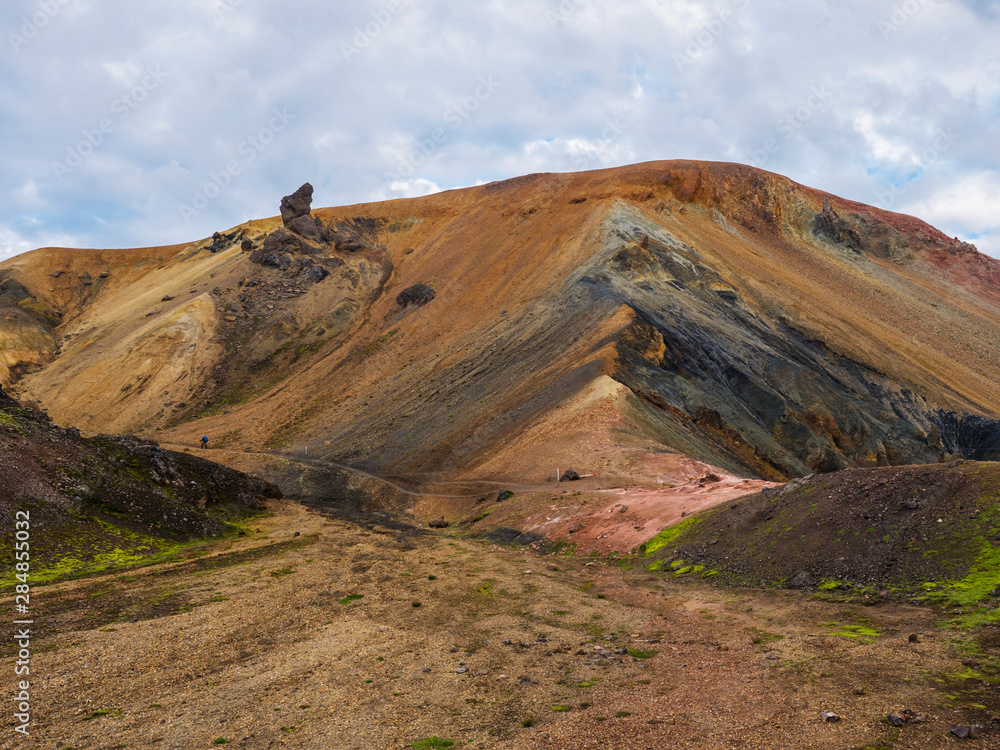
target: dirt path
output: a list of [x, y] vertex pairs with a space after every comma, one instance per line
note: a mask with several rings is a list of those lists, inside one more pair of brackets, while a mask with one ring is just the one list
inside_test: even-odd
[[[220, 546], [217, 557], [37, 589], [38, 619], [47, 625], [33, 660], [36, 726], [26, 748], [209, 748], [217, 738], [236, 748], [405, 748], [420, 738], [442, 736], [465, 748], [851, 748], [892, 738], [892, 748], [944, 747], [947, 726], [977, 713], [967, 705], [991, 699], [959, 693], [936, 677], [961, 670], [960, 657], [926, 610], [887, 604], [870, 607], [822, 602], [791, 592], [730, 593], [589, 558], [540, 558], [447, 536], [346, 523], [283, 501], [250, 538]], [[893, 731], [882, 721], [887, 712], [904, 708], [926, 712], [928, 723]], [[820, 711], [834, 710], [844, 718], [834, 725], [820, 720]], [[864, 642], [850, 626], [868, 627], [880, 634]]]

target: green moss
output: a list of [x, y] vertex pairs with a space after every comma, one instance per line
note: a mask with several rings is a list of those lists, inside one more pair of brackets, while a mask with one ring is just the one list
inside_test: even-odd
[[830, 634], [834, 636], [857, 639], [865, 643], [871, 643], [876, 638], [882, 634], [879, 631], [862, 625], [844, 625], [839, 627], [839, 630]]
[[489, 596], [493, 594], [496, 581], [491, 579], [485, 581], [474, 589], [476, 593], [483, 596]]
[[428, 737], [412, 742], [411, 747], [415, 750], [437, 750], [443, 748], [449, 748], [454, 746], [454, 742], [450, 740], [436, 737]]
[[839, 589], [847, 585], [843, 582], [836, 579], [825, 579], [819, 583], [817, 587], [820, 591], [827, 591]]
[[702, 521], [702, 516], [696, 516], [668, 527], [663, 530], [656, 536], [642, 545], [640, 549], [647, 556], [651, 555], [661, 549], [674, 542], [687, 532], [691, 530]]
[[654, 650], [647, 651], [634, 649], [628, 649], [628, 655], [636, 659], [646, 659], [651, 658], [657, 654], [658, 652]]
[[990, 592], [1000, 583], [1000, 548], [996, 548], [984, 541], [974, 563], [965, 577], [956, 581], [944, 583], [940, 589], [930, 592], [922, 597], [926, 601], [947, 606], [965, 606], [974, 605], [989, 598]]
[[353, 602], [364, 598], [364, 594], [351, 594], [338, 601], [340, 605], [345, 605], [349, 604]]

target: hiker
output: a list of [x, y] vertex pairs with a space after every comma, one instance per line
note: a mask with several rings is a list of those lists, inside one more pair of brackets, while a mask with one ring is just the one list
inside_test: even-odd
[[203, 436], [200, 442], [202, 450], [203, 449], [207, 448], [208, 441], [208, 437], [207, 436]]

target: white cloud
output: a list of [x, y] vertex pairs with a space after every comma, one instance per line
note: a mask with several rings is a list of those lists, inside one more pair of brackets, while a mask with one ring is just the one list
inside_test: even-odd
[[[540, 171], [568, 171], [664, 158], [743, 159], [839, 195], [871, 203], [901, 177], [911, 180], [899, 202], [951, 235], [1000, 237], [1000, 218], [990, 192], [1000, 181], [1000, 65], [994, 52], [1000, 23], [993, 0], [921, 3], [886, 37], [880, 23], [893, 16], [893, 5], [846, 0], [794, 4], [786, 0], [497, 0], [487, 3], [401, 0], [391, 13], [385, 0], [332, 5], [312, 0], [286, 5], [235, 0], [182, 0], [168, 4], [75, 0], [18, 50], [4, 49], [0, 96], [0, 185], [4, 195], [0, 252], [8, 254], [58, 238], [80, 246], [125, 246], [188, 241], [255, 216], [276, 214], [279, 198], [308, 179], [316, 188], [316, 205], [347, 204], [377, 196], [417, 195]], [[115, 128], [60, 182], [52, 168], [108, 117]], [[240, 168], [215, 198], [185, 222], [178, 211], [235, 160]], [[0, 30], [16, 30], [38, 0], [12, 0], [0, 15]], [[121, 103], [156, 65], [169, 75], [132, 107]], [[923, 157], [939, 132], [952, 128], [959, 136], [931, 162]], [[265, 133], [276, 109], [295, 117], [279, 132]], [[816, 86], [830, 95], [818, 107], [808, 104]], [[790, 129], [787, 116], [807, 111]], [[343, 52], [360, 41], [357, 54]]]
[[979, 234], [997, 228], [1000, 223], [1000, 172], [980, 172], [967, 175], [953, 183], [940, 186], [930, 196], [907, 207], [909, 211], [937, 226], [963, 226], [966, 233]]

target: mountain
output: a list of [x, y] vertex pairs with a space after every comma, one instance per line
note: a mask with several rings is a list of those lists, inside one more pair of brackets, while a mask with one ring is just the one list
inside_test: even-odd
[[576, 174], [541, 174], [418, 198], [310, 211], [311, 188], [285, 198], [281, 217], [257, 220], [188, 245], [130, 250], [43, 249], [0, 263], [0, 381], [47, 409], [58, 422], [90, 431], [138, 432], [167, 444], [192, 445], [205, 434], [215, 446], [251, 452], [298, 451], [383, 474], [432, 481], [483, 479], [544, 482], [560, 466], [611, 478], [650, 478], [652, 458], [682, 454], [733, 475], [775, 480], [847, 468], [1000, 458], [1000, 263], [917, 219], [848, 201], [747, 166], [671, 160]]

